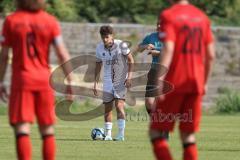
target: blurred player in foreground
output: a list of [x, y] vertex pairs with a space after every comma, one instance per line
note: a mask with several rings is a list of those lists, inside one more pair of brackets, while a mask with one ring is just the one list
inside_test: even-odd
[[[17, 11], [7, 17], [6, 18], [3, 26], [3, 30], [1, 38], [2, 50], [0, 56], [0, 98], [5, 101], [7, 100], [8, 96], [3, 82], [5, 73], [7, 68], [7, 64], [9, 57], [9, 51], [11, 47], [13, 52], [12, 69], [11, 90], [9, 104], [9, 121], [14, 130], [16, 141], [17, 156], [19, 160], [28, 160], [32, 159], [32, 148], [30, 138], [30, 126], [36, 117], [39, 126], [39, 130], [42, 138], [42, 155], [44, 160], [55, 160], [55, 143], [54, 132], [55, 114], [54, 105], [55, 101], [54, 97], [54, 93], [50, 86], [49, 81], [50, 76], [49, 55], [50, 46], [52, 43], [56, 51], [57, 55], [61, 63], [67, 62], [70, 58], [69, 54], [64, 45], [61, 35], [60, 27], [56, 19], [44, 11], [45, 1], [43, 0], [16, 0]], [[66, 66], [63, 68], [65, 75], [70, 68]], [[71, 80], [71, 75], [68, 79], [69, 83]]]
[[102, 26], [100, 29], [100, 34], [103, 41], [97, 45], [96, 52], [96, 65], [95, 72], [94, 95], [96, 96], [98, 95], [97, 88], [97, 84], [99, 80], [99, 74], [103, 65], [104, 70], [103, 81], [103, 102], [105, 105], [105, 133], [106, 135], [105, 140], [112, 140], [111, 129], [112, 131], [112, 114], [113, 102], [115, 102], [116, 111], [117, 111], [118, 134], [114, 140], [119, 141], [124, 141], [125, 119], [125, 113], [124, 109], [125, 101], [127, 90], [131, 85], [132, 71], [132, 65], [134, 61], [129, 49], [127, 43], [120, 40], [114, 39], [114, 34], [112, 26]]
[[153, 116], [155, 116], [152, 120], [150, 128], [150, 135], [155, 155], [158, 160], [172, 160], [172, 159], [166, 139], [162, 136], [161, 132], [166, 132], [173, 131], [175, 122], [177, 119], [180, 123], [180, 135], [183, 147], [183, 160], [198, 160], [195, 132], [199, 131], [199, 126], [201, 115], [201, 108], [202, 98], [205, 92], [206, 92], [207, 84], [212, 68], [213, 61], [215, 56], [213, 35], [211, 31], [209, 18], [205, 14], [194, 6], [190, 4], [188, 0], [175, 0], [173, 5], [161, 13], [160, 19], [161, 25], [159, 35], [160, 40], [164, 42], [163, 52], [160, 64], [170, 69], [169, 70], [165, 77], [159, 77], [159, 86], [161, 86], [161, 81], [166, 80], [174, 85], [174, 90], [170, 93], [164, 95], [157, 99], [157, 106]]

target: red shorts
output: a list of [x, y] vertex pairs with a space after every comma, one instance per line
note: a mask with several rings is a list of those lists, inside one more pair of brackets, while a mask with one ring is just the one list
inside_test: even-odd
[[175, 122], [179, 121], [180, 125], [179, 126], [180, 131], [189, 133], [196, 132], [199, 130], [199, 126], [201, 117], [201, 108], [202, 98], [203, 96], [199, 94], [177, 94], [173, 92], [171, 92], [165, 96], [165, 99], [161, 101], [158, 98], [156, 104], [157, 106], [151, 117], [151, 121], [150, 128], [154, 130], [167, 131], [173, 131]]
[[9, 111], [9, 120], [11, 125], [16, 125], [14, 124], [26, 122], [33, 123], [36, 116], [39, 125], [51, 125], [55, 123], [55, 113], [54, 102], [55, 104], [54, 92], [51, 90], [42, 90], [38, 91], [26, 90], [16, 90], [12, 89], [10, 96]]

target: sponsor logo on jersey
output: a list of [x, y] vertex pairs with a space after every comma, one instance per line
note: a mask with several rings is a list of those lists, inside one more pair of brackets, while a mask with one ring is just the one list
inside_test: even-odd
[[108, 65], [118, 65], [119, 64], [118, 59], [114, 59], [112, 60], [107, 60], [106, 63]]

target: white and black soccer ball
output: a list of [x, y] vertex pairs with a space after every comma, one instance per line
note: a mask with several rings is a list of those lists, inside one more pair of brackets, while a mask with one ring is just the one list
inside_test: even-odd
[[102, 128], [94, 128], [93, 130], [92, 128], [91, 134], [91, 138], [94, 140], [103, 140], [105, 138], [104, 129]]

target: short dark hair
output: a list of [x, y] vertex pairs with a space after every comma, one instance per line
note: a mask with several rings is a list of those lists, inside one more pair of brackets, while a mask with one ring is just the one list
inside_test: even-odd
[[45, 2], [42, 0], [16, 0], [16, 4], [18, 9], [26, 10], [29, 11], [34, 11], [32, 12], [40, 10], [45, 9]]
[[100, 35], [102, 36], [104, 36], [115, 33], [113, 32], [113, 28], [111, 26], [107, 25], [104, 26], [101, 26], [100, 31]]

